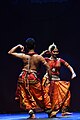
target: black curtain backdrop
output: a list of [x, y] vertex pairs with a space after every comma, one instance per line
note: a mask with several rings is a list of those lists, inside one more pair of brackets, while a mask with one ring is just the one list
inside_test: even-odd
[[58, 47], [60, 52], [59, 57], [63, 58], [65, 60], [70, 63], [70, 64], [74, 69], [76, 73], [77, 77], [73, 80], [70, 79], [71, 75], [69, 71], [65, 68], [61, 68], [61, 79], [66, 80], [70, 80], [71, 82], [70, 91], [71, 89], [71, 110], [74, 111], [80, 111], [80, 46], [79, 42], [80, 38], [80, 2], [76, 0], [75, 1], [65, 0], [58, 1], [58, 0], [54, 2], [50, 2], [46, 1], [47, 2], [41, 2], [37, 0], [37, 2], [36, 2], [32, 0], [11, 0], [5, 1], [7, 0], [1, 0], [0, 3], [1, 12], [0, 23], [0, 34], [1, 32], [0, 39], [0, 72], [1, 70], [0, 79], [0, 112], [2, 113], [13, 112], [17, 112], [22, 111], [19, 107], [18, 103], [16, 103], [14, 99], [15, 95], [16, 88], [18, 75], [20, 74], [22, 66], [22, 61], [12, 56], [8, 55], [8, 51], [14, 46], [20, 43], [24, 45], [24, 42], [26, 38], [30, 37], [34, 37], [36, 41], [36, 52], [40, 54], [42, 51], [48, 48], [48, 46], [54, 42]]

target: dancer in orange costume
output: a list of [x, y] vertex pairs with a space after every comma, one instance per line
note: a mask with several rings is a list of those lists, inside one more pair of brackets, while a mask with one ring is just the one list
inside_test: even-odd
[[[36, 111], [38, 111], [40, 109], [45, 110], [50, 116], [51, 114], [51, 106], [50, 99], [48, 96], [47, 102], [48, 103], [44, 105], [43, 98], [43, 93], [41, 83], [39, 78], [38, 80], [38, 74], [37, 76], [39, 68], [39, 67], [42, 63], [45, 66], [47, 71], [50, 77], [50, 68], [48, 64], [44, 58], [36, 53], [35, 54], [34, 48], [35, 50], [35, 40], [32, 38], [28, 38], [26, 41], [26, 48], [28, 52], [26, 53], [24, 53], [24, 46], [20, 44], [19, 44], [11, 49], [8, 53], [9, 54], [10, 54], [16, 57], [21, 59], [22, 60], [24, 64], [21, 74], [20, 73], [17, 86], [16, 97], [16, 98], [14, 99], [19, 100], [20, 104], [20, 107], [25, 109], [26, 111], [28, 110], [29, 115], [30, 113], [30, 118], [34, 119], [35, 117], [36, 119], [35, 112]], [[21, 52], [20, 53], [16, 52], [17, 48], [20, 48], [21, 50]]]
[[52, 56], [50, 58], [46, 57], [45, 58], [45, 59], [50, 67], [50, 68], [52, 72], [51, 74], [52, 74], [51, 80], [48, 76], [47, 71], [43, 78], [42, 83], [44, 94], [44, 101], [46, 102], [45, 96], [45, 92], [47, 95], [51, 95], [50, 96], [52, 107], [52, 109], [54, 112], [61, 109], [62, 113], [62, 116], [66, 115], [70, 115], [72, 113], [68, 112], [68, 108], [70, 105], [70, 100], [71, 96], [69, 88], [70, 88], [70, 81], [68, 81], [60, 80], [60, 76], [59, 78], [60, 73], [60, 69], [62, 65], [66, 66], [70, 71], [72, 74], [71, 80], [72, 79], [75, 77], [76, 77], [76, 75], [73, 69], [69, 64], [69, 63], [62, 59], [57, 57], [57, 56], [59, 53], [57, 46], [53, 43], [53, 44], [49, 46], [48, 50], [43, 51], [40, 55], [49, 54]]

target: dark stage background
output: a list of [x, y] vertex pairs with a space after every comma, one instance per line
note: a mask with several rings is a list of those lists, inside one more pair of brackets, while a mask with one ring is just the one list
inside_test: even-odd
[[44, 50], [48, 48], [48, 46], [54, 42], [58, 47], [60, 52], [59, 56], [69, 62], [74, 69], [76, 73], [77, 77], [73, 80], [70, 79], [71, 75], [67, 69], [62, 68], [61, 73], [61, 78], [65, 80], [71, 80], [71, 86], [70, 88], [72, 96], [71, 101], [71, 110], [74, 111], [80, 111], [80, 46], [79, 42], [80, 38], [80, 2], [76, 0], [47, 0], [6, 0], [1, 0], [0, 3], [1, 12], [0, 23], [0, 34], [1, 32], [0, 39], [0, 72], [1, 70], [0, 79], [0, 111], [1, 113], [12, 112], [17, 112], [21, 111], [19, 108], [18, 104], [16, 103], [14, 99], [15, 95], [17, 80], [19, 74], [20, 74], [22, 66], [22, 61], [11, 56], [6, 53], [14, 46], [20, 43], [24, 45], [24, 40], [29, 37], [34, 37], [36, 41], [36, 50], [39, 54]]

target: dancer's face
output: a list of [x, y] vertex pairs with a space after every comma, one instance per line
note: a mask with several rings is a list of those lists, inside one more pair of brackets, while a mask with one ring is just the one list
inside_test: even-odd
[[55, 49], [51, 51], [52, 55], [56, 55], [60, 53], [59, 52], [57, 48], [55, 48]]

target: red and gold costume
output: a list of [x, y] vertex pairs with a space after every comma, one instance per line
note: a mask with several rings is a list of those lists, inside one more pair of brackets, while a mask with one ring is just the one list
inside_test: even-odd
[[[60, 58], [58, 58], [54, 60], [49, 58], [45, 58], [49, 65], [51, 69], [52, 73], [51, 72], [52, 76], [50, 80], [47, 73], [46, 73], [43, 78], [42, 80], [42, 84], [44, 93], [46, 93], [46, 97], [48, 95], [50, 95], [52, 107], [53, 110], [57, 110], [62, 108], [62, 109], [64, 113], [65, 108], [69, 106], [70, 102], [70, 97], [71, 97], [69, 88], [70, 86], [70, 82], [65, 81], [61, 81], [59, 77], [60, 71], [60, 69], [63, 63], [65, 65], [68, 67], [69, 64], [64, 60]], [[48, 100], [44, 99], [44, 103], [45, 102]]]
[[28, 74], [28, 71], [24, 70], [23, 70], [19, 76], [17, 88], [16, 95], [16, 99], [19, 99], [20, 101], [20, 107], [26, 110], [28, 110], [32, 109], [36, 111], [43, 111], [44, 108], [46, 108], [51, 108], [50, 99], [49, 97], [47, 104], [45, 104], [45, 107], [44, 106], [43, 98], [43, 94], [40, 80], [37, 78], [37, 72], [33, 70], [31, 70]]

